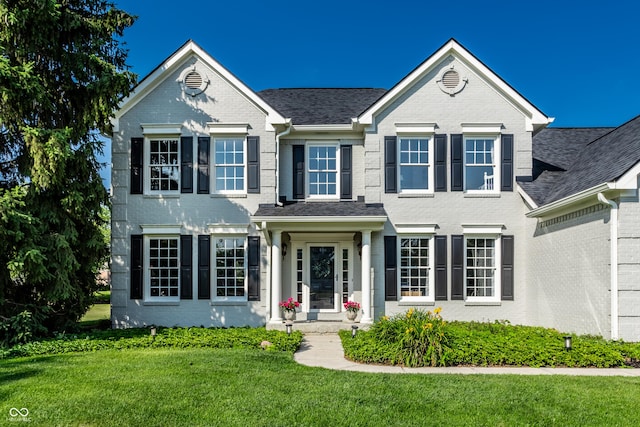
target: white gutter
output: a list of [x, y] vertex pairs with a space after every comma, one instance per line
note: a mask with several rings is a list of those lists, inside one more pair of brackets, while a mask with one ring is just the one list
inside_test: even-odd
[[289, 126], [282, 132], [277, 134], [276, 136], [275, 169], [275, 198], [276, 196], [275, 205], [280, 206], [284, 205], [280, 202], [279, 193], [279, 154], [280, 138], [287, 135], [291, 132], [292, 127], [290, 123], [290, 118], [287, 122]]
[[526, 216], [530, 218], [535, 217], [541, 217], [548, 214], [552, 214], [557, 210], [570, 206], [577, 202], [596, 195], [601, 192], [613, 189], [613, 186], [609, 183], [603, 183], [580, 192], [529, 211]]
[[610, 247], [611, 267], [610, 266], [611, 276], [610, 281], [611, 283], [611, 339], [615, 340], [619, 339], [619, 325], [618, 294], [618, 223], [618, 204], [612, 200], [607, 199], [602, 193], [598, 193], [597, 197], [600, 202], [609, 205], [611, 208], [610, 235], [611, 249]]

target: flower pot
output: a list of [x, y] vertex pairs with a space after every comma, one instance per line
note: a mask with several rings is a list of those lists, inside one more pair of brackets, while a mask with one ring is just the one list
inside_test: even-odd
[[347, 310], [346, 313], [347, 320], [352, 322], [355, 321], [356, 318], [358, 314], [357, 311], [349, 310]]
[[295, 310], [284, 310], [284, 316], [285, 320], [290, 321], [291, 321], [295, 320], [296, 314]]

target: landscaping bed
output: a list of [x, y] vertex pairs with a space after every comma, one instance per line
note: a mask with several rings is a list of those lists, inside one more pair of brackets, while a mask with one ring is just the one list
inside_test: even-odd
[[541, 367], [595, 367], [600, 368], [623, 367], [638, 367], [640, 363], [640, 344], [606, 340], [600, 337], [571, 335], [571, 349], [565, 349], [565, 334], [550, 328], [511, 325], [507, 322], [448, 322], [442, 319], [438, 309], [432, 311], [411, 310], [390, 318], [384, 317], [375, 323], [369, 331], [360, 331], [354, 339], [349, 332], [340, 332], [346, 358], [358, 362], [412, 367], [431, 366], [518, 366]]

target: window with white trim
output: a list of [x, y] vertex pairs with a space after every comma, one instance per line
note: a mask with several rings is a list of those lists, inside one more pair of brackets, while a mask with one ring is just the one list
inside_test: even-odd
[[499, 145], [496, 137], [474, 136], [464, 138], [464, 176], [465, 190], [471, 192], [492, 192], [500, 190], [499, 163], [500, 156], [498, 150]]
[[399, 264], [399, 288], [401, 300], [434, 300], [434, 278], [431, 270], [434, 262], [433, 236], [399, 236], [398, 254]]
[[236, 193], [245, 191], [245, 138], [239, 138], [214, 138], [214, 144], [215, 192], [220, 193]]
[[433, 151], [431, 146], [432, 138], [424, 137], [399, 137], [399, 187], [401, 192], [411, 192], [428, 191], [432, 190], [433, 180], [432, 155]]
[[214, 282], [215, 292], [214, 294], [216, 299], [243, 300], [247, 300], [246, 277], [246, 245], [247, 239], [243, 236], [214, 237]]
[[179, 141], [177, 138], [154, 138], [149, 141], [149, 159], [148, 163], [150, 182], [149, 180], [150, 191], [157, 192], [178, 192], [180, 188], [180, 164]]
[[148, 279], [147, 294], [148, 298], [161, 300], [168, 299], [178, 299], [180, 287], [180, 269], [179, 246], [179, 237], [147, 237], [148, 241], [148, 258], [147, 275]]
[[307, 168], [308, 196], [311, 198], [334, 198], [339, 197], [339, 175], [338, 171], [339, 163], [339, 148], [338, 144], [309, 144], [307, 150]]
[[500, 301], [500, 268], [497, 268], [501, 265], [500, 254], [500, 236], [474, 236], [465, 236], [465, 297], [467, 301]]

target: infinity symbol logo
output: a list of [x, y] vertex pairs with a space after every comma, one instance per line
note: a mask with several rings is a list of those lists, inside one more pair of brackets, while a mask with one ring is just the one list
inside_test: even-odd
[[29, 413], [28, 409], [26, 408], [16, 409], [18, 408], [11, 408], [9, 412], [9, 415], [12, 417], [19, 417], [17, 416], [23, 417], [27, 417]]

